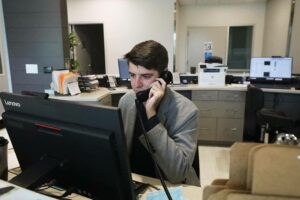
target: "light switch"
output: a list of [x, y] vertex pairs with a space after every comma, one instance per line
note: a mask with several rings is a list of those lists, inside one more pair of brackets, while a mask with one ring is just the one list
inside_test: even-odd
[[38, 74], [38, 65], [36, 64], [25, 64], [26, 69], [26, 73], [29, 74]]

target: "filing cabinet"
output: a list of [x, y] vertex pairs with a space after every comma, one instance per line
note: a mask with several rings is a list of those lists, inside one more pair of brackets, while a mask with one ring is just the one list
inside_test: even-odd
[[234, 91], [212, 90], [192, 90], [192, 100], [199, 109], [199, 120], [198, 139], [204, 141], [222, 141], [227, 142], [242, 141], [243, 137], [244, 116], [245, 102], [245, 91]]

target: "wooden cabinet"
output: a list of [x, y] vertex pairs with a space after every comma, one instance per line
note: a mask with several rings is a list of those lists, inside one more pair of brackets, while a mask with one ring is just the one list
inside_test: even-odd
[[199, 110], [199, 128], [198, 139], [205, 141], [242, 141], [243, 137], [244, 114], [245, 102], [245, 91], [231, 91], [209, 90], [193, 90], [192, 93], [192, 101], [195, 103]]

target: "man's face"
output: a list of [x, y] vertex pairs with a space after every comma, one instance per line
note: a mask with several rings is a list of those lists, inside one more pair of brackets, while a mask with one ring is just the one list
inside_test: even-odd
[[129, 71], [131, 78], [131, 83], [132, 89], [136, 92], [142, 91], [147, 89], [151, 87], [152, 83], [156, 81], [156, 78], [159, 78], [159, 74], [158, 71], [152, 69], [150, 70], [145, 68], [141, 66], [134, 65], [133, 63], [129, 62]]

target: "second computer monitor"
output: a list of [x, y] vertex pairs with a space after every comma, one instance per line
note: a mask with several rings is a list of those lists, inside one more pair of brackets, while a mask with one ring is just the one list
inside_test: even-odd
[[128, 63], [127, 59], [121, 58], [119, 58], [118, 61], [119, 73], [121, 81], [122, 80], [130, 80], [130, 75], [128, 69]]
[[250, 79], [268, 79], [272, 80], [281, 79], [289, 79], [291, 78], [292, 70], [292, 58], [288, 57], [270, 58], [272, 57], [268, 58], [252, 58], [251, 60], [250, 73]]

